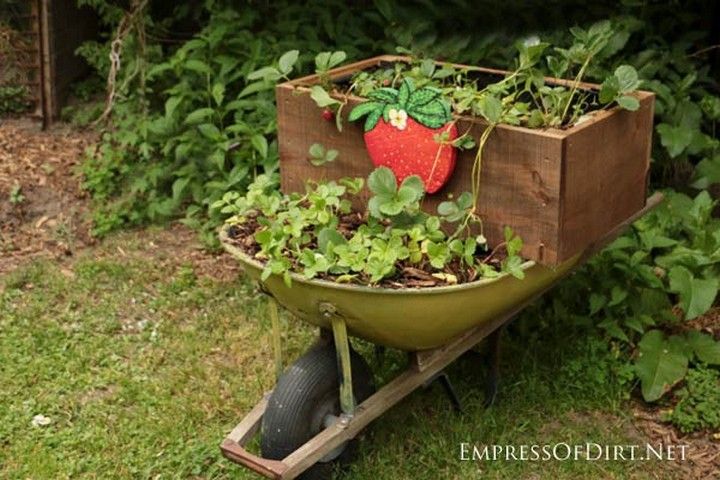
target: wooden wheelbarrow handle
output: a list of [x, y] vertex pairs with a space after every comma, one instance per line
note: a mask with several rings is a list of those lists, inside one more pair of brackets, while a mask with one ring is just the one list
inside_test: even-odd
[[226, 438], [222, 443], [220, 447], [224, 456], [234, 462], [239, 463], [258, 473], [268, 478], [281, 479], [284, 473], [289, 467], [281, 461], [262, 458], [249, 452], [238, 443], [228, 438]]
[[269, 478], [280, 479], [288, 468], [286, 464], [281, 461], [262, 458], [247, 451], [244, 446], [247, 442], [257, 431], [260, 427], [260, 423], [267, 407], [269, 397], [271, 393], [267, 393], [263, 398], [233, 430], [223, 441], [220, 448], [224, 456], [232, 461], [239, 463]]

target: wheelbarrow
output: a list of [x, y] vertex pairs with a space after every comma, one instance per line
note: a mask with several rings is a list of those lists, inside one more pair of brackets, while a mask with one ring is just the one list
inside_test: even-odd
[[[515, 316], [564, 277], [613, 240], [634, 221], [661, 202], [662, 194], [656, 193], [647, 200], [645, 207], [576, 256], [551, 269], [530, 261], [521, 265], [526, 277], [521, 280], [506, 274], [464, 284], [417, 289], [388, 289], [342, 284], [292, 275], [292, 287], [287, 287], [280, 276], [272, 276], [260, 284], [260, 289], [270, 297], [269, 312], [272, 324], [277, 383], [228, 435], [219, 447], [227, 458], [271, 479], [326, 478], [333, 463], [348, 461], [354, 446], [353, 440], [365, 427], [416, 389], [439, 378], [455, 403], [459, 405], [443, 370], [461, 355], [488, 337], [491, 358], [486, 387], [486, 405], [493, 401], [497, 390], [500, 332]], [[371, 342], [380, 348], [390, 347], [409, 352], [410, 362], [405, 370], [376, 391], [368, 364], [350, 347], [349, 334]], [[320, 328], [320, 341], [283, 372], [282, 363], [278, 303], [300, 319]], [[263, 265], [232, 244], [224, 229], [220, 235], [223, 247], [239, 261], [248, 275], [259, 283]], [[249, 452], [244, 446], [262, 427], [261, 456]]]

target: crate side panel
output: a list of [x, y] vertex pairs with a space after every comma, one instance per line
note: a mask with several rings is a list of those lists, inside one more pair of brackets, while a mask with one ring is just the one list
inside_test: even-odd
[[644, 207], [650, 154], [654, 103], [654, 96], [648, 95], [641, 98], [639, 110], [633, 112], [620, 110], [598, 122], [571, 135], [566, 138], [563, 172], [561, 223], [561, 258], [568, 258], [581, 251], [616, 226]]
[[[307, 93], [296, 90], [291, 86], [281, 85], [276, 88], [276, 94], [278, 118], [278, 141], [280, 161], [281, 189], [286, 193], [305, 190], [305, 181], [310, 180], [331, 180], [347, 176], [354, 177], [366, 177], [371, 170], [371, 162], [364, 145], [361, 124], [347, 122], [347, 114], [356, 103], [350, 102], [344, 109], [343, 132], [338, 132], [334, 121], [328, 121], [322, 118], [321, 111]], [[335, 161], [319, 167], [312, 165], [309, 161], [309, 148], [314, 143], [322, 144], [325, 148], [338, 150], [339, 154]], [[363, 195], [360, 200], [366, 200], [368, 195]]]
[[[490, 135], [483, 151], [480, 192], [477, 208], [483, 221], [484, 233], [492, 246], [504, 241], [503, 229], [509, 225], [524, 241], [523, 256], [547, 264], [558, 263], [559, 210], [562, 140], [551, 136], [535, 135], [512, 129], [497, 128]], [[429, 198], [433, 206], [445, 199], [448, 193], [459, 193], [472, 190], [471, 175], [477, 149], [459, 152], [455, 171], [451, 179], [439, 194]], [[458, 131], [463, 132], [471, 126], [470, 133], [478, 142], [485, 124], [460, 122]]]

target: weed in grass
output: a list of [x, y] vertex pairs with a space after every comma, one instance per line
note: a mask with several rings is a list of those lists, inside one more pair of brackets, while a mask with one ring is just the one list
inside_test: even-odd
[[679, 399], [678, 403], [669, 415], [667, 419], [684, 432], [690, 432], [707, 428], [716, 429], [720, 428], [720, 373], [716, 369], [705, 366], [697, 366], [689, 370], [686, 376], [684, 387], [677, 392]]

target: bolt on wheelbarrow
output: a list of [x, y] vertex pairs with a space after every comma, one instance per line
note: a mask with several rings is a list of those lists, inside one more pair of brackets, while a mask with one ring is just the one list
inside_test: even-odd
[[[551, 269], [530, 261], [522, 265], [526, 277], [521, 280], [508, 275], [457, 285], [419, 289], [387, 289], [341, 284], [293, 275], [291, 287], [287, 287], [281, 278], [272, 275], [261, 284], [261, 290], [269, 295], [269, 313], [272, 324], [277, 383], [227, 436], [221, 444], [221, 452], [231, 460], [271, 479], [324, 478], [334, 463], [348, 461], [354, 445], [353, 439], [369, 424], [415, 390], [437, 378], [445, 379], [443, 372], [452, 362], [486, 338], [491, 340], [491, 362], [486, 389], [486, 402], [494, 399], [497, 386], [499, 337], [502, 327], [564, 277], [613, 240], [628, 226], [662, 201], [662, 194], [656, 193], [648, 199], [644, 207], [580, 254]], [[395, 348], [409, 352], [411, 361], [406, 369], [376, 391], [368, 364], [349, 346], [350, 335], [370, 341], [379, 346]], [[283, 372], [282, 365], [278, 303], [299, 318], [321, 328], [321, 340]], [[224, 248], [238, 259], [250, 277], [258, 281], [264, 266], [234, 246], [224, 230], [221, 237]], [[261, 429], [261, 456], [249, 452], [244, 446]], [[449, 382], [445, 381], [448, 392], [452, 392]]]

